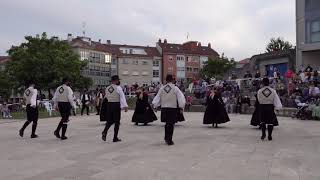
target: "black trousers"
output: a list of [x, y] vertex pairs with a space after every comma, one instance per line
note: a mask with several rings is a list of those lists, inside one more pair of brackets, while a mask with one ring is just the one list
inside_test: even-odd
[[178, 109], [176, 108], [162, 108], [161, 111], [161, 115], [164, 117], [160, 118], [164, 120], [166, 124], [165, 125], [165, 138], [164, 136], [165, 141], [169, 142], [173, 141], [172, 140], [174, 129], [175, 121], [176, 123]]
[[21, 131], [24, 131], [27, 126], [32, 122], [33, 122], [32, 129], [32, 133], [34, 136], [37, 127], [38, 117], [38, 109], [37, 107], [33, 108], [29, 103], [26, 107], [27, 117], [27, 121], [26, 121], [21, 129]]
[[56, 130], [59, 134], [61, 128], [62, 130], [62, 137], [64, 137], [66, 132], [69, 119], [70, 113], [71, 115], [71, 110], [72, 108], [70, 103], [68, 102], [58, 102], [58, 106], [61, 117], [61, 120], [58, 125]]
[[84, 103], [83, 103], [81, 111], [81, 115], [83, 115], [84, 110], [86, 109], [87, 113], [88, 116], [89, 114], [89, 106]]
[[107, 122], [103, 131], [102, 134], [107, 134], [110, 127], [114, 124], [114, 139], [118, 138], [118, 134], [120, 126], [121, 112], [120, 103], [118, 102], [108, 102], [107, 105], [107, 112], [106, 116]]

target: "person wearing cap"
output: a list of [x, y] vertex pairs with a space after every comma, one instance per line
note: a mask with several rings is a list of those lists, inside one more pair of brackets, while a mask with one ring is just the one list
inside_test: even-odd
[[[71, 111], [72, 108], [75, 109], [75, 104], [73, 98], [73, 92], [71, 88], [70, 87], [70, 81], [68, 78], [64, 78], [62, 82], [63, 84], [57, 88], [53, 98], [55, 109], [59, 111], [61, 116], [61, 120], [58, 125], [56, 130], [54, 131], [54, 135], [58, 138], [62, 140], [66, 140], [68, 138], [65, 136], [68, 124], [69, 118]], [[60, 137], [60, 130], [62, 130], [61, 135]]]
[[[165, 129], [165, 135], [164, 139], [167, 144], [169, 145], [173, 145], [174, 143], [172, 139], [173, 134], [174, 130], [174, 126], [177, 120], [178, 116], [178, 111], [183, 111], [184, 108], [186, 103], [185, 97], [178, 87], [173, 84], [174, 80], [173, 76], [169, 74], [168, 76], [167, 74], [166, 80], [167, 84], [161, 87], [159, 91], [153, 100], [152, 104], [153, 104], [154, 108], [157, 108], [161, 106], [161, 121], [162, 121], [166, 122]], [[176, 108], [179, 107], [179, 109]]]
[[31, 138], [36, 138], [39, 136], [35, 134], [37, 126], [38, 118], [37, 96], [38, 92], [37, 89], [33, 88], [35, 87], [35, 83], [32, 81], [31, 81], [28, 83], [29, 87], [25, 90], [24, 95], [24, 97], [26, 104], [27, 120], [19, 131], [19, 135], [22, 137], [23, 137], [25, 128], [32, 122], [32, 129]]
[[114, 123], [114, 133], [113, 142], [118, 142], [122, 140], [118, 138], [118, 134], [120, 125], [121, 113], [121, 109], [124, 109], [126, 113], [128, 111], [128, 107], [124, 93], [121, 87], [120, 86], [120, 80], [118, 75], [115, 75], [111, 77], [111, 85], [106, 88], [105, 93], [105, 98], [107, 99], [106, 108], [105, 107], [106, 113], [105, 117], [107, 122], [105, 127], [102, 133], [102, 140], [106, 142], [106, 137], [109, 129]]
[[257, 94], [257, 98], [259, 102], [259, 116], [261, 124], [262, 133], [261, 140], [264, 140], [266, 137], [266, 129], [268, 129], [268, 140], [271, 141], [272, 139], [272, 135], [273, 127], [278, 123], [276, 120], [274, 110], [277, 109], [281, 109], [282, 105], [279, 97], [275, 90], [270, 87], [269, 85], [270, 83], [268, 78], [263, 78], [262, 82], [264, 86], [259, 90]]

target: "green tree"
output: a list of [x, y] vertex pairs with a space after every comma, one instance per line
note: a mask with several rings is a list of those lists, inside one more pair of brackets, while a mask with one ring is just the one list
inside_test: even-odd
[[276, 51], [287, 50], [292, 49], [293, 47], [293, 45], [288, 41], [282, 40], [284, 39], [279, 37], [277, 38], [271, 38], [271, 39], [266, 48], [266, 50], [268, 53]]
[[13, 86], [12, 82], [9, 79], [9, 78], [6, 73], [1, 71], [0, 74], [0, 97], [5, 98], [3, 99], [7, 99], [9, 98], [11, 94], [11, 90]]
[[232, 57], [230, 60], [226, 57], [221, 56], [223, 57], [219, 58], [209, 58], [209, 60], [205, 63], [204, 67], [201, 71], [200, 73], [203, 78], [222, 77], [222, 75], [233, 67], [235, 66], [235, 61]]
[[89, 80], [81, 76], [81, 69], [86, 66], [86, 62], [80, 60], [79, 56], [72, 49], [66, 41], [62, 41], [55, 37], [48, 38], [46, 32], [39, 36], [34, 37], [30, 36], [25, 37], [26, 42], [25, 42], [7, 51], [11, 59], [6, 66], [6, 71], [11, 81], [15, 82], [14, 87], [15, 88], [23, 87], [27, 81], [31, 79], [35, 81], [39, 90], [49, 90], [56, 87], [61, 81], [62, 77], [69, 77], [73, 82], [80, 81], [83, 83], [75, 83], [73, 88], [81, 88], [85, 86], [91, 86], [93, 80]]

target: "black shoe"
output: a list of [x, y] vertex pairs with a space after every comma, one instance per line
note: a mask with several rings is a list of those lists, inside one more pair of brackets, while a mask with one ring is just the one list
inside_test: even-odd
[[65, 140], [69, 138], [65, 136], [63, 136], [62, 135], [61, 140]]
[[115, 138], [114, 137], [113, 142], [121, 142], [121, 139], [117, 138]]
[[147, 126], [148, 124], [149, 123], [144, 123], [144, 126]]
[[35, 134], [33, 134], [32, 133], [31, 138], [38, 138], [39, 136]]
[[272, 141], [272, 136], [268, 136], [268, 140], [271, 141]]
[[261, 140], [263, 140], [267, 137], [266, 136], [264, 133], [261, 137]]
[[25, 133], [21, 130], [19, 130], [19, 134], [22, 138], [24, 134]]
[[106, 138], [107, 134], [102, 133], [102, 140], [105, 141], [106, 141]]
[[174, 145], [174, 142], [172, 141], [168, 141], [166, 142], [168, 146]]
[[59, 139], [61, 138], [59, 132], [58, 131], [54, 131], [54, 135]]

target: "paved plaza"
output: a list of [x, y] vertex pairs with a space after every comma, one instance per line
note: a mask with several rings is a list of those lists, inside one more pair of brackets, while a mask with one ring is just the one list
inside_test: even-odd
[[31, 125], [27, 129], [23, 138], [18, 137], [18, 130], [22, 125], [23, 121], [0, 120], [0, 180], [6, 180], [151, 180], [295, 180], [320, 180], [320, 122], [295, 120], [287, 118], [279, 118], [280, 126], [274, 130], [274, 141], [259, 141], [260, 131], [256, 128], [249, 126], [250, 115], [230, 115], [231, 122], [216, 129], [202, 125], [203, 113], [184, 113], [187, 121], [176, 125], [174, 137], [175, 145], [168, 147], [163, 140], [164, 129], [162, 124], [158, 121], [147, 127], [142, 126], [136, 127], [131, 122], [132, 110], [122, 115], [122, 124], [120, 128], [120, 137], [124, 141], [119, 143], [112, 143], [113, 131], [110, 131], [106, 142], [101, 141], [101, 132], [104, 126], [95, 115], [71, 117], [71, 122], [67, 132], [68, 140], [60, 141], [53, 136], [53, 132], [60, 118], [40, 119], [38, 130], [39, 139], [30, 139]]

